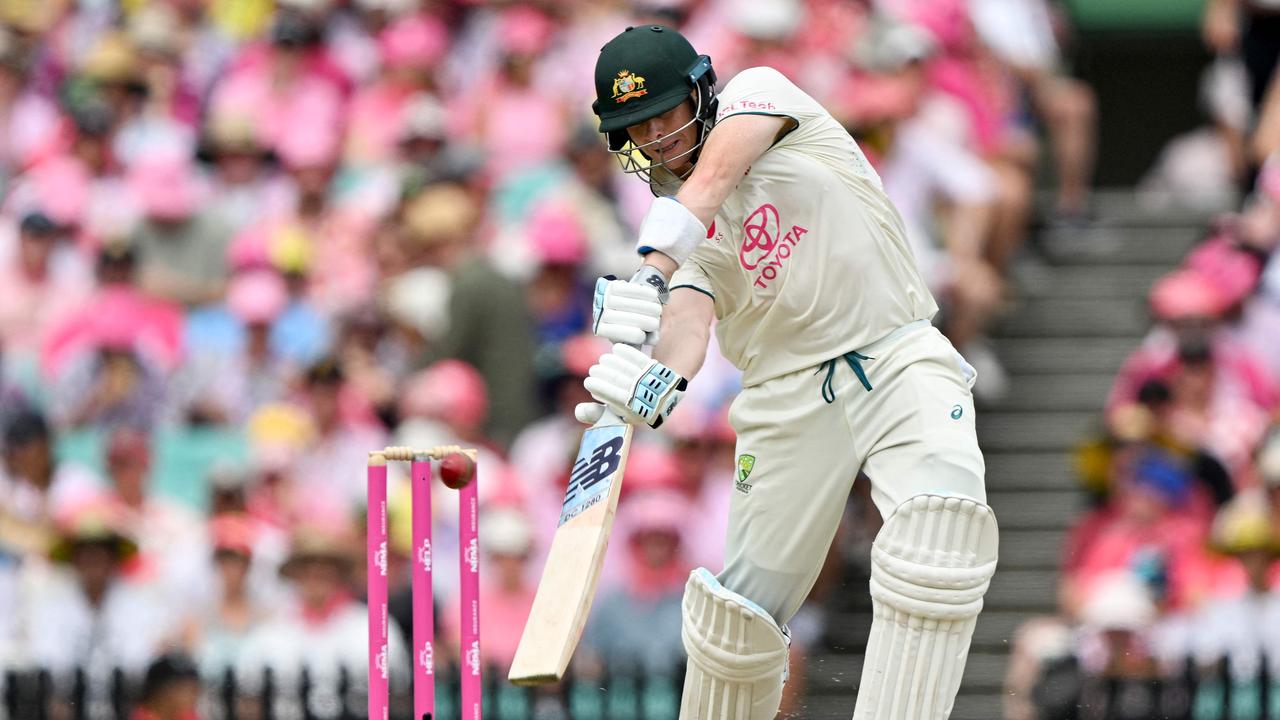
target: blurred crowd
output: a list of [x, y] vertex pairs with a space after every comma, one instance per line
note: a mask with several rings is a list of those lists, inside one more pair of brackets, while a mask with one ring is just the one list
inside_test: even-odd
[[1113, 718], [1192, 717], [1159, 708], [1142, 692], [1136, 700], [1106, 693], [1107, 683], [1172, 683], [1187, 690], [1199, 683], [1204, 690], [1191, 696], [1198, 717], [1263, 718], [1261, 707], [1238, 699], [1228, 704], [1228, 686], [1269, 686], [1280, 667], [1280, 507], [1280, 345], [1280, 174], [1279, 154], [1264, 163], [1241, 210], [1219, 217], [1176, 269], [1157, 280], [1148, 295], [1153, 327], [1120, 368], [1105, 405], [1105, 432], [1079, 447], [1075, 466], [1090, 501], [1089, 510], [1075, 521], [1064, 549], [1059, 599], [1061, 616], [1036, 620], [1019, 631], [1009, 672], [1006, 717], [1012, 720], [1081, 717]]
[[[945, 310], [938, 322], [978, 369], [982, 398], [1003, 393], [1003, 372], [984, 335], [1010, 301], [1009, 266], [1027, 234], [1037, 173], [1053, 176], [1050, 223], [1089, 223], [1095, 116], [1093, 93], [1067, 73], [1060, 48], [1069, 37], [1060, 12], [1042, 0], [612, 0], [537, 2], [468, 0], [4, 0], [0, 15], [0, 667], [49, 670], [55, 687], [120, 671], [143, 682], [234, 675], [247, 696], [270, 667], [276, 684], [365, 672], [362, 527], [365, 453], [385, 445], [459, 443], [480, 448], [483, 660], [501, 669], [513, 657], [582, 428], [572, 419], [584, 376], [603, 349], [590, 334], [591, 286], [598, 274], [631, 272], [635, 227], [650, 203], [648, 188], [619, 172], [594, 127], [590, 70], [601, 44], [631, 23], [679, 26], [726, 80], [747, 66], [773, 65], [824, 104], [859, 139], [905, 219], [913, 248]], [[681, 667], [678, 603], [691, 566], [720, 567], [734, 453], [727, 413], [739, 376], [714, 350], [672, 422], [636, 442], [596, 612], [580, 653], [584, 666], [667, 674]], [[410, 548], [407, 478], [392, 473], [393, 616], [408, 637]], [[441, 658], [452, 657], [457, 618], [453, 573], [437, 573]], [[456, 559], [456, 504], [437, 487], [436, 549], [443, 568]], [[795, 660], [823, 635], [820, 606], [795, 625]], [[408, 682], [407, 642], [392, 644], [393, 681]], [[1157, 371], [1180, 368], [1168, 341], [1149, 350]], [[1236, 443], [1230, 459], [1246, 462], [1253, 445]], [[1273, 402], [1246, 392], [1231, 401]]]

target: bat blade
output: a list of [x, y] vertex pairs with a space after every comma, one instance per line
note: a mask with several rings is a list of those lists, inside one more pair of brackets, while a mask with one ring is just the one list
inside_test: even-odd
[[563, 676], [581, 637], [595, 594], [617, 507], [626, 460], [634, 428], [607, 413], [606, 418], [585, 432], [568, 484], [559, 522], [525, 628], [509, 673], [509, 680], [518, 685], [539, 685], [559, 681]]

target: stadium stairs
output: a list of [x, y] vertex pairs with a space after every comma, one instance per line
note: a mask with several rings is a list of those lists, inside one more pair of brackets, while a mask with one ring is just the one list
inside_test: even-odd
[[[1011, 636], [1025, 619], [1054, 611], [1061, 548], [1066, 531], [1083, 509], [1084, 500], [1072, 471], [1072, 448], [1099, 425], [1101, 408], [1116, 371], [1150, 326], [1145, 297], [1154, 280], [1177, 264], [1191, 244], [1203, 235], [1209, 215], [1177, 209], [1158, 212], [1140, 210], [1131, 192], [1100, 193], [1095, 224], [1087, 228], [1045, 230], [1036, 235], [1037, 261], [1023, 261], [1014, 272], [1020, 302], [995, 332], [996, 348], [1010, 375], [1010, 391], [1001, 402], [979, 407], [978, 434], [986, 456], [989, 499], [1001, 524], [1001, 560], [978, 625], [952, 720], [996, 720], [1002, 717], [1002, 687]], [[851, 718], [870, 619], [865, 576], [853, 572], [837, 594], [848, 600], [828, 618], [827, 642], [808, 659], [806, 701], [798, 716], [807, 720], [838, 720]]]

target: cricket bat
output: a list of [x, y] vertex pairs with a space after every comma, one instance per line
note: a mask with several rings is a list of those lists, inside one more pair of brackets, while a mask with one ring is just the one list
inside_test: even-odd
[[[620, 494], [624, 470], [634, 428], [607, 408], [602, 417], [585, 432], [571, 472], [557, 528], [526, 625], [509, 673], [509, 680], [518, 685], [538, 685], [556, 682], [563, 677], [586, 624], [605, 557]], [[665, 279], [652, 267], [645, 267], [632, 278], [632, 282], [645, 282], [665, 290]]]

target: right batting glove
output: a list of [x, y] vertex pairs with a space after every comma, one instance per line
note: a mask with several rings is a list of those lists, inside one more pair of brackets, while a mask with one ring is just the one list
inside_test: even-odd
[[610, 275], [597, 279], [593, 303], [593, 331], [596, 335], [614, 342], [637, 346], [657, 343], [662, 307], [657, 289], [649, 285], [621, 280]]
[[625, 421], [634, 424], [646, 424], [654, 428], [659, 427], [675, 408], [688, 386], [687, 380], [670, 368], [628, 345], [617, 344], [591, 368], [583, 385], [599, 403], [581, 403], [575, 407], [575, 417], [583, 423], [592, 424], [598, 420], [606, 406]]

